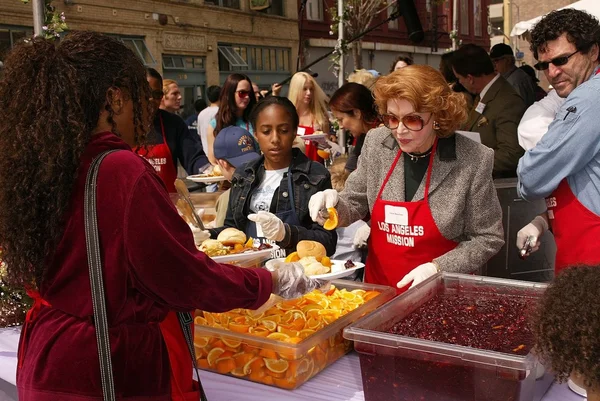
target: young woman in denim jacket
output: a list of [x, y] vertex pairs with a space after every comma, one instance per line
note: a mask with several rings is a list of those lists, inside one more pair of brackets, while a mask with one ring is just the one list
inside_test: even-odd
[[275, 253], [274, 257], [283, 257], [288, 253], [295, 251], [297, 243], [302, 240], [313, 240], [324, 245], [329, 256], [335, 252], [337, 237], [335, 230], [327, 231], [311, 220], [308, 209], [308, 202], [311, 196], [317, 192], [332, 188], [330, 174], [322, 164], [310, 160], [301, 151], [292, 148], [299, 123], [299, 117], [293, 104], [286, 98], [274, 96], [264, 100], [257, 105], [251, 116], [251, 120], [256, 138], [263, 152], [263, 156], [238, 168], [233, 176], [230, 199], [224, 226], [211, 230], [211, 235], [214, 239], [225, 228], [234, 227], [245, 232], [247, 236], [254, 238], [260, 241], [277, 244], [282, 250]]

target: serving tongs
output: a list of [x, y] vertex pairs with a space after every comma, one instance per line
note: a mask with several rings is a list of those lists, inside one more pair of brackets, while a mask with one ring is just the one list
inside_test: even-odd
[[530, 254], [532, 249], [534, 245], [534, 241], [537, 239], [533, 236], [528, 236], [523, 247], [523, 248], [520, 249], [519, 253], [520, 259], [524, 259]]
[[[184, 182], [180, 179], [175, 179], [175, 187], [177, 191], [181, 198], [177, 202], [177, 206], [178, 208], [186, 218], [190, 222], [201, 230], [205, 230], [204, 224], [201, 219], [196, 212], [196, 211], [190, 198], [189, 191], [187, 187]], [[179, 202], [182, 200], [183, 198], [183, 202]]]

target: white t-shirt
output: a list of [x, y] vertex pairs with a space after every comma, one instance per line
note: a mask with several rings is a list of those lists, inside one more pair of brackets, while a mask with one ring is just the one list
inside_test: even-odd
[[261, 211], [265, 211], [269, 212], [273, 196], [275, 192], [279, 187], [285, 173], [288, 171], [289, 167], [284, 169], [274, 170], [266, 170], [264, 178], [259, 185], [254, 191], [251, 197], [250, 204], [250, 211], [254, 213]]
[[211, 106], [201, 111], [198, 116], [197, 125], [197, 130], [201, 140], [204, 151], [207, 155], [208, 151], [207, 130], [209, 126], [212, 119], [214, 119], [219, 109], [219, 106]]

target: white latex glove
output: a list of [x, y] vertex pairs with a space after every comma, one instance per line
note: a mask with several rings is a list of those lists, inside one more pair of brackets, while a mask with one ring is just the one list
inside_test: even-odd
[[354, 237], [353, 242], [354, 247], [358, 248], [362, 248], [367, 247], [368, 241], [370, 234], [371, 230], [369, 224], [365, 224], [360, 227], [357, 230]]
[[263, 233], [266, 238], [271, 240], [278, 241], [282, 241], [285, 237], [286, 232], [284, 222], [275, 215], [269, 212], [264, 211], [260, 211], [255, 214], [249, 214], [248, 219], [260, 225]]
[[397, 288], [402, 288], [409, 284], [412, 280], [412, 285], [408, 288], [411, 288], [422, 282], [428, 278], [432, 276], [438, 272], [438, 268], [435, 264], [430, 262], [418, 266], [405, 275], [401, 281], [397, 283]]
[[538, 215], [528, 224], [520, 230], [518, 231], [516, 245], [518, 250], [524, 249], [528, 237], [533, 237], [533, 245], [529, 253], [534, 252], [538, 250], [541, 244], [539, 239], [544, 232], [549, 228], [545, 219], [545, 218], [540, 215]]
[[321, 225], [323, 225], [325, 221], [320, 215], [319, 212], [323, 209], [331, 208], [336, 206], [339, 200], [337, 191], [332, 189], [327, 189], [327, 190], [315, 193], [316, 194], [312, 195], [309, 201], [309, 211], [311, 219]]
[[197, 246], [201, 245], [204, 241], [210, 238], [210, 234], [209, 231], [205, 230], [201, 230], [195, 226], [191, 224], [188, 224], [192, 232], [194, 237], [194, 241]]
[[304, 269], [300, 263], [287, 263], [278, 261], [271, 264], [273, 281], [273, 294], [274, 294], [286, 299], [294, 299], [324, 286], [328, 286], [329, 282], [308, 277], [304, 274]]

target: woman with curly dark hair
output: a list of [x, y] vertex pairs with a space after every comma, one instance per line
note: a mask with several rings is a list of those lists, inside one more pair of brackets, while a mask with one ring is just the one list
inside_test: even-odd
[[213, 151], [214, 139], [222, 129], [231, 126], [238, 126], [248, 131], [252, 134], [253, 129], [250, 123], [250, 115], [257, 102], [253, 87], [250, 78], [245, 74], [235, 73], [228, 76], [221, 90], [219, 101], [219, 109], [214, 119], [210, 121], [207, 133], [208, 143], [208, 157], [210, 162], [216, 166], [216, 161]]
[[600, 286], [600, 266], [580, 266], [564, 270], [560, 273], [546, 291], [539, 305], [537, 315], [534, 320], [533, 331], [536, 338], [536, 349], [543, 362], [555, 372], [561, 382], [570, 377], [580, 382], [587, 391], [587, 401], [600, 401], [600, 298], [597, 293]]
[[192, 233], [173, 206], [163, 183], [150, 164], [131, 151], [132, 147], [143, 145], [151, 120], [150, 92], [144, 67], [134, 54], [120, 42], [98, 33], [78, 32], [69, 34], [59, 45], [39, 38], [15, 47], [5, 61], [4, 77], [0, 84], [0, 154], [0, 242], [10, 284], [26, 287], [35, 301], [22, 330], [18, 357], [17, 384], [20, 401], [49, 401], [102, 400], [102, 388], [87, 257], [84, 212], [85, 180], [92, 160], [107, 150], [118, 150], [104, 158], [97, 177], [97, 217], [112, 362], [117, 399], [165, 401], [198, 399], [198, 387], [192, 381], [191, 358], [168, 359], [174, 350], [187, 350], [183, 332], [161, 332], [160, 324], [171, 311], [188, 312], [197, 308], [217, 312], [239, 307], [256, 308], [267, 300], [271, 292], [298, 282], [309, 289], [314, 280], [306, 279], [293, 265], [273, 274], [263, 269], [245, 269], [218, 264], [196, 249]]

